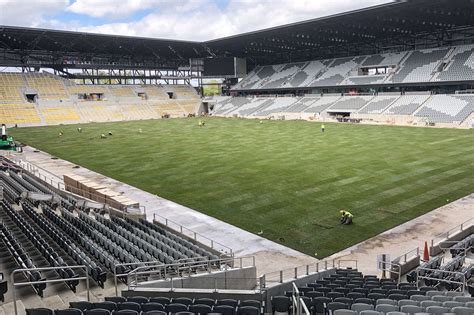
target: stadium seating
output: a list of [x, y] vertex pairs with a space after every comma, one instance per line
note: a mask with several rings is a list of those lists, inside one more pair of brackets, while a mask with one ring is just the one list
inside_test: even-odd
[[5, 104], [0, 104], [0, 121], [5, 124], [10, 125], [16, 125], [14, 124], [23, 125], [37, 125], [41, 123], [41, 119], [34, 104], [28, 103], [16, 103], [18, 104], [10, 103]]
[[367, 96], [352, 96], [348, 95], [350, 96], [344, 96], [336, 101], [335, 103], [328, 108], [327, 107], [327, 111], [334, 111], [353, 112], [357, 111], [363, 107], [370, 101], [375, 97], [373, 95]]
[[67, 92], [62, 80], [58, 77], [44, 73], [34, 73], [30, 72], [25, 74], [26, 81], [28, 86], [33, 89], [38, 93], [38, 98], [48, 100], [60, 100], [69, 99], [69, 95]]
[[427, 95], [402, 95], [388, 108], [382, 114], [393, 115], [411, 115], [431, 96]]
[[352, 58], [344, 58], [336, 59], [329, 63], [329, 64], [325, 71], [309, 84], [309, 86], [333, 86], [342, 83], [349, 73], [357, 67], [359, 61], [363, 59], [363, 57], [358, 57]]
[[284, 112], [297, 101], [297, 99], [292, 97], [278, 97], [273, 100], [273, 102], [268, 105], [264, 107], [261, 107], [253, 113], [253, 116], [266, 116], [271, 115], [277, 113]]
[[358, 113], [363, 114], [380, 114], [389, 106], [395, 101], [397, 100], [399, 96], [389, 95], [385, 96], [381, 95], [379, 95], [370, 101], [362, 108], [358, 111]]
[[46, 314], [62, 315], [63, 314], [95, 314], [95, 310], [104, 310], [110, 314], [129, 314], [125, 312], [137, 312], [132, 314], [154, 315], [179, 314], [184, 315], [188, 314], [193, 315], [208, 314], [212, 312], [213, 314], [232, 315], [242, 314], [243, 315], [263, 315], [264, 304], [260, 301], [252, 300], [238, 300], [228, 299], [218, 300], [206, 298], [196, 299], [185, 297], [168, 298], [164, 297], [154, 297], [150, 298], [137, 296], [128, 298], [120, 297], [105, 297], [105, 302], [98, 302], [94, 303], [85, 301], [70, 302], [70, 309], [52, 311], [52, 310], [44, 308], [30, 309], [28, 314], [44, 314], [41, 312], [47, 312]]
[[64, 102], [61, 106], [56, 105], [52, 105], [48, 106], [44, 105], [39, 106], [38, 108], [42, 115], [45, 123], [48, 124], [74, 123], [81, 122], [81, 118], [78, 113], [75, 107], [71, 104], [64, 104]]
[[437, 67], [446, 56], [450, 49], [448, 48], [442, 48], [440, 49], [430, 49], [426, 50], [412, 51], [405, 60], [403, 60], [399, 70], [392, 76], [391, 82], [396, 83], [425, 82], [429, 82], [435, 73]]
[[465, 120], [474, 110], [474, 95], [433, 95], [414, 116], [423, 117], [432, 122], [441, 123], [452, 123], [456, 122], [459, 123]]
[[474, 76], [474, 45], [468, 45], [464, 46], [460, 46], [456, 47], [451, 57], [452, 61], [449, 62], [444, 70], [436, 77], [435, 77], [434, 81], [456, 81], [471, 80]]
[[16, 74], [10, 73], [0, 73], [0, 103], [21, 103], [26, 101], [20, 90], [25, 86], [25, 82], [23, 77]]
[[[474, 57], [473, 44], [460, 46], [419, 50], [363, 56], [350, 57], [275, 65], [269, 65], [257, 67], [240, 82], [234, 86], [234, 90], [246, 90], [273, 89], [301, 87], [352, 86], [371, 85], [376, 84], [411, 83], [437, 81], [453, 81], [472, 80], [474, 70], [472, 64]], [[386, 72], [382, 73], [368, 74], [361, 70], [385, 68]]]
[[[175, 117], [182, 117], [196, 113], [201, 103], [199, 96], [194, 88], [186, 85], [172, 86], [118, 85], [78, 85], [72, 81], [61, 78], [48, 73], [0, 73], [0, 121], [8, 125], [30, 126], [39, 125], [50, 125], [89, 122], [100, 122], [130, 120], [157, 119], [164, 116]], [[26, 101], [26, 94], [36, 95], [36, 97]], [[171, 100], [168, 92], [174, 96]]]

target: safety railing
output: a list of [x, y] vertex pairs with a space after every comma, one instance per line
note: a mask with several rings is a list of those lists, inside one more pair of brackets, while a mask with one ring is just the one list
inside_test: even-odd
[[[74, 266], [46, 267], [36, 268], [29, 268], [17, 269], [12, 272], [10, 276], [10, 281], [13, 287], [12, 294], [13, 303], [14, 309], [14, 314], [18, 315], [17, 298], [16, 288], [21, 286], [25, 286], [29, 285], [32, 286], [36, 284], [58, 283], [62, 282], [86, 280], [87, 300], [90, 301], [90, 290], [89, 271], [86, 265], [76, 265]], [[33, 271], [50, 271], [64, 269], [64, 268], [77, 269], [83, 270], [85, 272], [85, 276], [79, 277], [66, 278], [46, 279], [38, 281], [16, 282], [15, 279], [15, 275], [18, 273], [23, 273]]]
[[392, 260], [393, 263], [403, 264], [407, 262], [411, 259], [420, 256], [420, 251], [419, 247], [416, 248], [411, 250], [397, 257]]
[[464, 230], [471, 227], [474, 223], [474, 218], [470, 218], [461, 224], [457, 226], [456, 226], [449, 230], [445, 232], [439, 234], [434, 237], [431, 241], [431, 247], [447, 239], [454, 234]]
[[[63, 179], [50, 172], [47, 170], [27, 161], [19, 159], [11, 158], [11, 161], [40, 180], [58, 190], [54, 192], [57, 196], [59, 193], [62, 197], [72, 196], [77, 200], [77, 205], [95, 209], [104, 209], [110, 216], [113, 208], [109, 205], [95, 201], [89, 201], [92, 200], [100, 200], [100, 198], [104, 198], [104, 196], [76, 187], [70, 187], [70, 190], [66, 190]], [[122, 209], [115, 209], [120, 211], [118, 214], [123, 218], [128, 214], [136, 212], [137, 214], [146, 215], [146, 207], [140, 204], [138, 208], [134, 207], [129, 207]]]
[[400, 284], [401, 280], [401, 265], [398, 263], [387, 261], [377, 261], [378, 270], [385, 272], [388, 272], [390, 275], [393, 274], [397, 275], [397, 283]]
[[358, 265], [357, 260], [343, 259], [338, 260], [335, 259], [331, 260], [327, 260], [319, 261], [313, 264], [309, 264], [296, 267], [273, 272], [267, 273], [259, 277], [259, 282], [262, 290], [272, 284], [279, 284], [293, 280], [300, 278], [298, 277], [306, 276], [326, 270], [337, 268], [348, 268], [348, 267], [357, 269]]
[[[458, 241], [444, 241], [440, 243], [439, 247], [444, 251], [450, 250], [453, 249], [454, 246], [459, 244], [464, 245], [457, 249], [462, 249], [463, 251], [463, 255], [466, 256], [468, 251], [469, 250], [473, 247], [466, 242], [463, 241], [465, 240], [462, 240]], [[441, 244], [446, 244], [446, 246], [444, 245]]]
[[153, 216], [153, 220], [162, 224], [169, 228], [182, 234], [220, 253], [226, 255], [233, 256], [233, 252], [231, 248], [222, 244], [203, 235], [185, 227], [182, 225], [158, 214], [154, 213]]
[[157, 264], [152, 262], [138, 266], [134, 269], [126, 274], [121, 275], [117, 274], [117, 277], [126, 276], [127, 280], [128, 288], [131, 289], [138, 287], [146, 287], [146, 283], [151, 279], [158, 280], [170, 280], [173, 284], [173, 278], [182, 278], [186, 276], [190, 277], [194, 274], [209, 274], [214, 272], [227, 271], [233, 269], [240, 269], [248, 267], [255, 267], [255, 256], [246, 256], [236, 258], [232, 257], [208, 260], [170, 264]]
[[164, 268], [170, 270], [170, 268], [181, 270], [188, 270], [190, 266], [208, 266], [207, 262], [208, 260], [204, 257], [196, 257], [194, 258], [189, 258], [178, 260], [178, 263], [174, 264], [168, 265], [162, 263], [158, 261], [142, 262], [126, 263], [122, 263], [114, 265], [113, 271], [115, 291], [116, 296], [118, 296], [118, 281], [120, 277], [127, 279], [129, 275], [130, 271], [122, 273], [117, 273], [118, 269], [122, 268], [124, 269], [128, 267], [142, 267], [142, 266], [151, 268], [159, 266], [162, 267], [169, 266], [173, 266], [175, 267]]
[[293, 281], [292, 286], [292, 315], [309, 315], [311, 314], [306, 304], [302, 298], [301, 299], [300, 293], [295, 283]]
[[[464, 274], [465, 273], [453, 271], [447, 271], [439, 269], [432, 269], [419, 267], [416, 271], [417, 278], [417, 287], [419, 290], [420, 286], [420, 280], [430, 280], [440, 282], [455, 284], [457, 284], [461, 286], [461, 292], [465, 293], [466, 289], [466, 278]], [[430, 275], [435, 272], [441, 272], [444, 274], [449, 274], [455, 276], [460, 276], [461, 281], [451, 280], [444, 278], [435, 278], [430, 276]], [[420, 271], [423, 271], [428, 272], [428, 275], [420, 275]]]
[[15, 158], [11, 158], [11, 162], [12, 161], [25, 170], [34, 175], [46, 183], [60, 190], [66, 190], [62, 179], [56, 175], [45, 169], [25, 160]]

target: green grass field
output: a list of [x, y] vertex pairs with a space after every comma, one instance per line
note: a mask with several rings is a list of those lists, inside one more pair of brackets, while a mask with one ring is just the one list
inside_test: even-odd
[[[263, 231], [262, 236], [311, 255], [317, 252], [319, 257], [324, 257], [468, 194], [474, 192], [474, 137], [472, 130], [438, 129], [340, 124], [326, 124], [326, 132], [322, 135], [319, 123], [299, 121], [266, 121], [262, 124], [253, 120], [227, 119], [207, 119], [205, 128], [197, 128], [197, 119], [178, 119], [81, 125], [83, 132], [78, 134], [75, 125], [12, 129], [11, 133], [20, 141], [82, 166], [200, 211], [254, 233]], [[349, 209], [356, 216], [352, 226], [340, 226], [339, 221], [339, 209]], [[114, 135], [102, 140], [98, 136], [111, 130]], [[58, 137], [59, 130], [64, 130], [64, 136]]]

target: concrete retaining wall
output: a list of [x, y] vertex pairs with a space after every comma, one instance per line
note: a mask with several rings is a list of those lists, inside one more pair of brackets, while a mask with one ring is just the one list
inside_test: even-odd
[[148, 289], [160, 288], [171, 289], [208, 289], [215, 290], [213, 289], [234, 290], [255, 290], [257, 285], [256, 267], [245, 267], [247, 268], [233, 269], [226, 271], [215, 272], [210, 274], [201, 274], [188, 277], [178, 278], [171, 280], [160, 280], [147, 282], [142, 284]]
[[[329, 270], [321, 271], [317, 273], [311, 274], [291, 281], [276, 285], [272, 287], [265, 289], [266, 293], [266, 305], [271, 306], [271, 296], [285, 295], [285, 291], [291, 291], [293, 288], [292, 284], [293, 282], [299, 287], [305, 286], [308, 283], [310, 283], [322, 278], [327, 277], [332, 274], [335, 274], [336, 269], [331, 269]], [[270, 313], [271, 312], [271, 308], [265, 312]]]
[[431, 256], [435, 256], [440, 254], [444, 250], [440, 247], [446, 248], [451, 246], [454, 244], [450, 244], [447, 242], [454, 242], [459, 241], [474, 233], [474, 225], [472, 225], [468, 227], [451, 235], [450, 235], [445, 239], [440, 241], [429, 248], [430, 257]]

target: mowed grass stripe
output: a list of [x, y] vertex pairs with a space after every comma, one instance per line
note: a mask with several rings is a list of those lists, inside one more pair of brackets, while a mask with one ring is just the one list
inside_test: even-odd
[[[11, 131], [17, 139], [57, 156], [233, 224], [254, 233], [263, 231], [262, 236], [309, 254], [324, 257], [370, 237], [474, 191], [474, 139], [472, 130], [439, 129], [341, 124], [326, 124], [326, 133], [321, 133], [320, 124], [302, 121], [266, 121], [262, 124], [254, 120], [207, 118], [205, 129], [197, 127], [197, 119], [179, 119], [81, 125], [83, 132], [78, 134], [74, 125], [16, 129]], [[338, 216], [340, 208], [350, 209], [355, 215], [354, 226], [339, 226]], [[102, 140], [98, 136], [111, 130], [114, 135]], [[65, 136], [57, 137], [61, 129]]]

